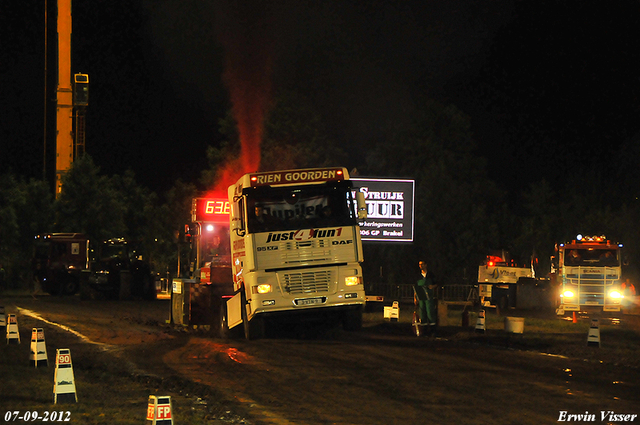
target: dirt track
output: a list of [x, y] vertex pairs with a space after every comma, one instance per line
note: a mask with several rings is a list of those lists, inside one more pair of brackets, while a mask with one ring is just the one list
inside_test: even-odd
[[[92, 341], [108, 345], [108, 350], [150, 374], [165, 377], [177, 376], [194, 384], [192, 391], [208, 386], [246, 412], [246, 422], [257, 423], [417, 424], [425, 423], [424, 414], [429, 411], [429, 422], [444, 423], [542, 424], [556, 422], [560, 411], [579, 413], [612, 410], [622, 413], [640, 413], [640, 374], [637, 368], [576, 358], [568, 358], [516, 350], [518, 341], [513, 341], [510, 349], [494, 345], [490, 339], [460, 339], [445, 331], [440, 339], [419, 339], [412, 336], [408, 323], [386, 323], [380, 320], [367, 321], [365, 329], [359, 333], [331, 332], [309, 337], [285, 337], [248, 342], [243, 340], [228, 341], [172, 329], [164, 324], [169, 315], [169, 301], [145, 302], [94, 302], [44, 297], [37, 300], [26, 298], [9, 300], [22, 313], [35, 312], [49, 321], [62, 324], [84, 335]], [[606, 355], [603, 349], [594, 355]]]

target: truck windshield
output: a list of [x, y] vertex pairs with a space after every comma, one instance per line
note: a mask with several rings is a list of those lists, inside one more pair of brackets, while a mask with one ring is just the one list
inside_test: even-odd
[[49, 257], [49, 253], [50, 249], [49, 243], [37, 243], [35, 246], [35, 258], [40, 260], [41, 259], [45, 259], [45, 260]]
[[200, 244], [201, 248], [200, 253], [199, 263], [203, 265], [207, 263], [216, 266], [229, 266], [231, 258], [229, 234], [229, 230], [228, 225], [212, 224], [204, 224], [202, 228]]
[[127, 246], [123, 244], [114, 244], [106, 243], [102, 246], [101, 259], [118, 258], [125, 258], [129, 255]]
[[248, 232], [253, 233], [271, 231], [293, 230], [307, 228], [351, 226], [356, 224], [356, 216], [350, 182], [332, 182], [318, 185], [279, 187], [271, 187], [267, 186], [248, 189], [244, 192], [247, 196]]
[[565, 265], [570, 266], [581, 266], [604, 267], [608, 267], [619, 266], [618, 250], [612, 249], [598, 249], [592, 248], [590, 249], [571, 249], [566, 252], [565, 257]]

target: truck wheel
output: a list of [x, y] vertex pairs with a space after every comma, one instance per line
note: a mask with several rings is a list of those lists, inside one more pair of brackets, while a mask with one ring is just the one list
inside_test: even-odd
[[359, 307], [352, 310], [348, 310], [345, 314], [343, 320], [343, 329], [346, 331], [357, 331], [361, 330], [363, 317], [362, 309], [363, 308]]
[[219, 330], [219, 334], [220, 338], [228, 339], [230, 335], [230, 330], [228, 326], [227, 306], [225, 301], [223, 301], [220, 309]]
[[245, 337], [247, 340], [251, 340], [264, 338], [265, 330], [265, 325], [264, 321], [262, 317], [258, 315], [254, 315], [253, 319], [249, 321], [247, 313], [246, 304], [246, 297], [243, 292], [241, 297], [242, 313], [242, 317]]
[[43, 290], [47, 293], [53, 296], [56, 296], [60, 294], [60, 288], [58, 284], [54, 282], [54, 284], [46, 281], [43, 284]]
[[219, 297], [214, 294], [211, 299], [211, 307], [208, 313], [207, 321], [210, 327], [210, 332], [212, 336], [219, 332], [220, 328], [221, 310], [223, 300]]
[[509, 305], [509, 300], [508, 296], [503, 296], [499, 299], [497, 307], [499, 315], [503, 315], [507, 313]]
[[265, 332], [265, 322], [262, 316], [255, 316], [251, 321], [245, 322], [244, 328], [245, 334], [245, 339], [250, 340], [260, 339], [264, 338]]
[[142, 295], [143, 299], [148, 300], [157, 300], [157, 295], [155, 285], [155, 280], [151, 274], [145, 274], [142, 279]]
[[107, 300], [119, 300], [119, 289], [111, 289], [104, 292], [104, 295]]
[[64, 282], [63, 286], [62, 291], [64, 295], [74, 295], [78, 292], [80, 285], [79, 286], [79, 281], [74, 277], [70, 277]]

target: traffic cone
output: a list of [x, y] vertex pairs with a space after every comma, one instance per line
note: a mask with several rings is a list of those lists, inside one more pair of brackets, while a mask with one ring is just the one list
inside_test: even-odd
[[6, 331], [7, 344], [20, 344], [20, 336], [18, 326], [17, 318], [15, 314], [9, 314], [7, 318], [8, 324], [7, 322]]
[[63, 403], [77, 402], [77, 397], [73, 371], [71, 357], [69, 349], [56, 349], [56, 365], [54, 379], [54, 404]]
[[573, 311], [573, 323], [577, 323], [577, 315], [575, 311]]
[[47, 356], [45, 340], [44, 336], [44, 332], [42, 328], [33, 328], [32, 331], [31, 343], [30, 360], [30, 366], [40, 367], [41, 366], [48, 366], [48, 360]]
[[3, 306], [0, 306], [0, 331], [5, 331], [6, 333], [6, 322], [5, 311]]
[[599, 319], [592, 319], [588, 334], [587, 345], [590, 346], [595, 346], [600, 347], [600, 340]]
[[486, 329], [485, 322], [485, 310], [480, 310], [478, 314], [477, 322], [476, 323], [475, 332], [480, 333], [485, 333]]
[[171, 404], [171, 396], [163, 396], [157, 397], [150, 394], [148, 403], [147, 416], [145, 424], [148, 425], [173, 425], [173, 418]]

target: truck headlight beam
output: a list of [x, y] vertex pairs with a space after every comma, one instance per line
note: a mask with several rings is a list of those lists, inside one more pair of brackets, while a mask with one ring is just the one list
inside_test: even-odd
[[616, 290], [611, 290], [613, 291], [609, 292], [609, 297], [615, 299], [619, 299], [623, 298], [623, 296], [620, 292]]
[[262, 294], [270, 293], [272, 289], [270, 284], [259, 284], [261, 285], [253, 286], [253, 293], [257, 293]]
[[353, 286], [357, 285], [361, 283], [361, 279], [360, 276], [347, 276], [349, 277], [345, 277], [345, 285], [348, 286]]

